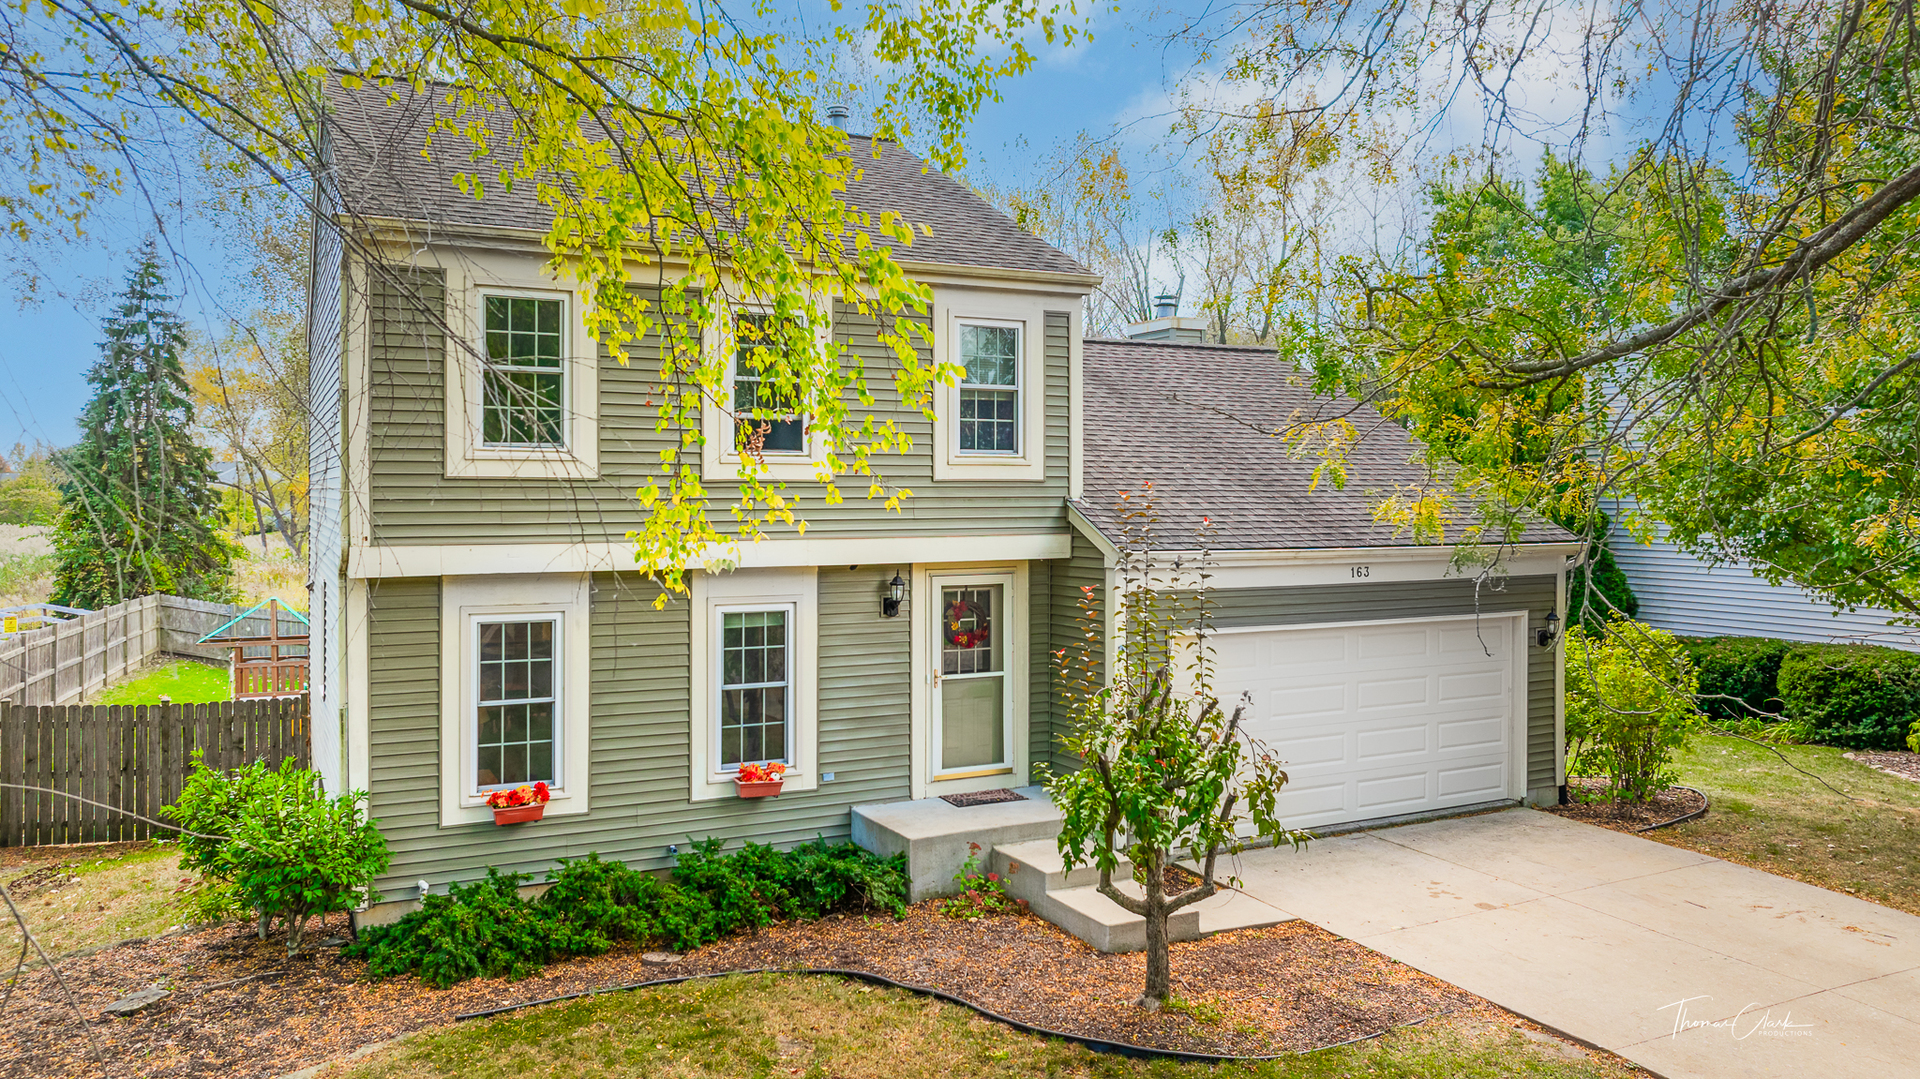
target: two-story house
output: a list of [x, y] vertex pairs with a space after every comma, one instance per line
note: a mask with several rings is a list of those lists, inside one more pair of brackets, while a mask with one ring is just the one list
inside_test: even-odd
[[[586, 852], [662, 869], [691, 837], [790, 843], [850, 835], [853, 808], [1026, 784], [1057, 762], [1065, 714], [1050, 655], [1079, 641], [1082, 585], [1112, 608], [1118, 493], [1152, 480], [1169, 538], [1204, 514], [1216, 524], [1217, 645], [1228, 691], [1257, 693], [1256, 732], [1290, 762], [1289, 825], [1321, 826], [1471, 805], [1554, 798], [1560, 781], [1558, 647], [1541, 637], [1577, 545], [1556, 529], [1531, 531], [1493, 583], [1453, 571], [1451, 547], [1413, 545], [1373, 520], [1371, 497], [1415, 476], [1405, 435], [1376, 423], [1345, 489], [1308, 491], [1310, 467], [1235, 416], [1275, 421], [1320, 403], [1272, 350], [1082, 338], [1089, 272], [905, 150], [885, 144], [848, 193], [865, 210], [897, 210], [929, 231], [901, 254], [905, 269], [932, 288], [931, 349], [970, 372], [965, 385], [945, 388], [931, 422], [882, 398], [875, 407], [912, 434], [912, 449], [883, 463], [890, 480], [914, 491], [901, 513], [855, 497], [831, 506], [807, 478], [789, 488], [809, 529], [741, 546], [736, 568], [692, 571], [689, 592], [660, 608], [624, 537], [644, 513], [634, 493], [659, 466], [655, 372], [614, 362], [585, 330], [579, 297], [544, 272], [543, 211], [523, 190], [470, 199], [451, 182], [460, 154], [422, 155], [433, 99], [337, 92], [315, 236], [312, 308], [313, 756], [333, 790], [365, 789], [394, 856], [375, 920], [395, 915], [420, 893], [500, 867], [537, 873]], [[488, 791], [537, 779], [555, 792], [540, 822], [499, 828], [483, 803]], [[867, 317], [837, 302], [831, 330], [877, 372], [894, 363]], [[778, 797], [742, 799], [731, 780], [742, 762], [788, 765]], [[515, 377], [554, 407], [531, 422], [503, 412], [489, 387]], [[718, 438], [700, 466], [722, 514], [736, 467]], [[773, 432], [766, 451], [807, 457], [805, 432]]]

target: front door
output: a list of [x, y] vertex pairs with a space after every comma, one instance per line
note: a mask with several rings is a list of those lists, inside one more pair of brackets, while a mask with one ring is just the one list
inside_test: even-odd
[[1014, 624], [1007, 607], [1010, 582], [1005, 576], [964, 578], [936, 576], [931, 581], [938, 602], [935, 608], [932, 720], [933, 781], [939, 782], [1013, 772], [1012, 688], [1008, 667], [1016, 644], [1009, 638]]

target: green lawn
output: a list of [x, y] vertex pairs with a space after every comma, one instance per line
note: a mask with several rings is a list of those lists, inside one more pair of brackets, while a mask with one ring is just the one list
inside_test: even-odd
[[[1023, 1035], [961, 1007], [832, 977], [745, 975], [567, 1002], [455, 1026], [420, 1036], [368, 1058], [344, 1074], [352, 1079], [540, 1079], [609, 1079], [613, 1077], [736, 1079], [782, 1076], [834, 1079], [932, 1079], [1030, 1076], [1199, 1077], [1220, 1074], [1219, 1068], [1100, 1055], [1070, 1044]], [[1256, 1077], [1512, 1077], [1614, 1077], [1632, 1074], [1620, 1062], [1485, 1019], [1455, 1016], [1392, 1032], [1372, 1041], [1232, 1071]]]
[[209, 703], [229, 700], [231, 696], [231, 676], [227, 670], [191, 661], [175, 661], [150, 671], [138, 677], [109, 687], [92, 703], [106, 705], [158, 704], [160, 697], [165, 696], [175, 703]]
[[1780, 746], [1788, 761], [1830, 783], [1840, 794], [1793, 769], [1771, 750], [1735, 738], [1705, 735], [1695, 738], [1677, 758], [1680, 782], [1707, 792], [1712, 808], [1704, 819], [1646, 834], [1653, 838], [1920, 914], [1920, 783], [1888, 775], [1843, 758], [1841, 749], [1812, 746]]

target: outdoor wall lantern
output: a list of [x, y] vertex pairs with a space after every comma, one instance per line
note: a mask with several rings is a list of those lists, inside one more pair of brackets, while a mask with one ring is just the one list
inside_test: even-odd
[[898, 616], [906, 591], [906, 584], [897, 572], [887, 584], [887, 593], [882, 602], [882, 613], [884, 617], [892, 618]]
[[1539, 646], [1543, 648], [1550, 647], [1559, 636], [1560, 619], [1556, 611], [1551, 608], [1545, 619], [1544, 627], [1538, 630], [1536, 638]]

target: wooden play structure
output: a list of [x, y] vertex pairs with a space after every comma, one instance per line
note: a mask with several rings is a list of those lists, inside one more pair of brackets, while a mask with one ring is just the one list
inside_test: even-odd
[[[229, 649], [233, 699], [237, 700], [298, 695], [306, 692], [309, 672], [309, 632], [283, 633], [282, 615], [290, 616], [304, 631], [310, 624], [303, 612], [282, 607], [278, 599], [269, 599], [240, 614], [218, 629], [200, 639], [200, 643], [220, 646]], [[264, 610], [265, 633], [255, 633], [249, 620], [260, 618]]]

